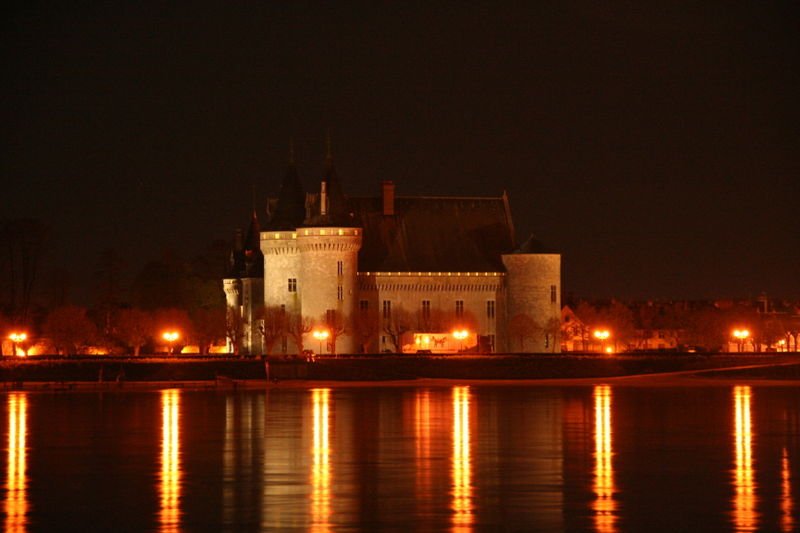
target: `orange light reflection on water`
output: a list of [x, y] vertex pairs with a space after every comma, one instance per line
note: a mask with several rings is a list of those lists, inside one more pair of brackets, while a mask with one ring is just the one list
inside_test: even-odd
[[781, 519], [781, 531], [788, 532], [794, 531], [794, 519], [792, 513], [793, 509], [793, 505], [791, 487], [791, 473], [787, 448], [783, 447], [783, 451], [781, 467], [782, 492], [781, 505], [782, 518]]
[[757, 529], [756, 497], [755, 493], [756, 487], [754, 477], [752, 446], [751, 397], [751, 388], [747, 386], [735, 386], [733, 391], [734, 399], [734, 423], [735, 431], [734, 435], [735, 455], [734, 488], [734, 523], [737, 531], [753, 531]]
[[431, 486], [430, 450], [431, 444], [431, 418], [430, 395], [429, 391], [425, 390], [421, 390], [416, 392], [415, 401], [415, 417], [414, 421], [417, 481], [417, 491], [418, 495], [423, 495], [424, 502], [429, 501], [428, 496]]
[[616, 531], [616, 503], [614, 499], [615, 488], [614, 483], [611, 410], [612, 398], [611, 388], [607, 385], [599, 385], [594, 387], [595, 428], [595, 478], [594, 487], [596, 498], [594, 505], [596, 530], [600, 532], [611, 532]]
[[471, 458], [470, 419], [470, 391], [468, 386], [453, 387], [452, 399], [453, 405], [453, 441], [452, 464], [452, 526], [453, 531], [471, 531], [473, 520]]
[[180, 530], [180, 488], [182, 474], [180, 460], [180, 440], [179, 427], [180, 405], [180, 391], [173, 389], [161, 391], [162, 415], [161, 467], [160, 478], [160, 501], [161, 505], [159, 519], [162, 532], [175, 532]]
[[312, 488], [311, 497], [311, 508], [312, 532], [325, 532], [330, 530], [331, 502], [331, 478], [329, 428], [329, 389], [312, 389], [313, 413], [313, 436], [311, 484]]
[[27, 430], [27, 398], [25, 394], [13, 392], [9, 394], [7, 403], [8, 407], [8, 441], [6, 499], [5, 504], [5, 513], [6, 517], [4, 531], [9, 532], [25, 532], [27, 523], [26, 518], [28, 509], [27, 494], [27, 450], [26, 446]]

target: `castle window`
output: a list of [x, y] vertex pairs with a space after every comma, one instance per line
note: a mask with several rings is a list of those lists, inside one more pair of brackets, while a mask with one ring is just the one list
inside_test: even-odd
[[343, 274], [343, 261], [337, 261], [337, 275], [342, 276]]
[[496, 310], [495, 309], [495, 302], [494, 300], [490, 300], [486, 302], [487, 318], [492, 319], [494, 319]]
[[488, 336], [487, 334], [487, 339], [490, 353], [495, 353], [496, 349], [495, 345], [496, 341], [496, 336], [493, 334], [489, 334]]
[[557, 290], [556, 285], [551, 285], [550, 290], [551, 303], [556, 303], [557, 299]]
[[281, 341], [281, 353], [286, 354], [288, 351], [288, 340], [286, 336], [282, 336]]
[[369, 308], [369, 304], [368, 300], [360, 300], [359, 303], [359, 309], [362, 314], [366, 314], [368, 312]]
[[426, 321], [430, 320], [431, 312], [431, 302], [428, 300], [423, 300], [422, 303], [422, 317], [424, 321]]
[[389, 300], [384, 300], [383, 302], [383, 306], [382, 310], [383, 314], [383, 319], [388, 321], [391, 317], [391, 301]]
[[289, 278], [288, 281], [288, 292], [292, 293], [297, 292], [297, 279], [295, 278]]
[[456, 300], [455, 305], [455, 314], [457, 318], [462, 318], [464, 314], [464, 301], [462, 300]]
[[337, 288], [337, 300], [342, 301], [343, 301], [343, 288], [340, 284]]

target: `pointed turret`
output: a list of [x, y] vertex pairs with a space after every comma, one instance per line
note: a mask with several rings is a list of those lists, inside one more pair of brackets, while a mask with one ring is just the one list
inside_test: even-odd
[[344, 194], [334, 166], [330, 135], [326, 135], [326, 150], [324, 174], [320, 184], [320, 195], [318, 211], [312, 219], [313, 224], [323, 225], [346, 226], [352, 225], [353, 221], [347, 199]]
[[305, 192], [299, 178], [295, 162], [294, 145], [290, 140], [289, 159], [288, 168], [280, 189], [278, 199], [269, 222], [265, 228], [269, 230], [293, 230], [302, 225], [305, 217]]

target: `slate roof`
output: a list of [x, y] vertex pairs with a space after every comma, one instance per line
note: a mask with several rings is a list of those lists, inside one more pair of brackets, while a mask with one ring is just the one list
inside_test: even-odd
[[359, 271], [466, 272], [505, 271], [499, 255], [513, 251], [515, 247], [513, 226], [505, 196], [496, 198], [405, 197], [401, 196], [395, 198], [395, 215], [382, 215], [382, 198], [350, 198], [350, 205], [357, 225], [363, 227], [363, 242], [359, 257]]

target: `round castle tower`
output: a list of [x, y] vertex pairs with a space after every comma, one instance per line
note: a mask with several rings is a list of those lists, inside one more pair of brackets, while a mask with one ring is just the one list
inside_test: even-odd
[[[301, 283], [302, 313], [316, 324], [329, 330], [337, 330], [330, 333], [337, 337], [335, 346], [323, 347], [323, 353], [354, 353], [356, 349], [355, 339], [345, 326], [347, 321], [356, 312], [358, 253], [361, 247], [362, 237], [360, 228], [324, 226], [303, 228], [297, 234], [297, 246], [301, 259]], [[306, 346], [318, 349], [318, 342], [310, 332], [306, 341]]]
[[[356, 349], [355, 338], [347, 324], [356, 312], [358, 255], [362, 242], [362, 230], [356, 227], [346, 199], [342, 191], [333, 163], [330, 142], [328, 138], [325, 174], [321, 182], [317, 206], [311, 205], [312, 214], [297, 234], [297, 246], [300, 256], [302, 286], [300, 290], [303, 315], [313, 321], [317, 328], [329, 330], [328, 346], [322, 345], [323, 353], [354, 353]], [[320, 348], [319, 342], [310, 331], [305, 338], [306, 346]]]
[[[556, 253], [538, 253], [542, 246], [531, 238], [513, 253], [501, 255], [506, 269], [506, 307], [507, 351], [531, 353], [560, 353], [560, 319], [561, 307], [560, 302], [561, 274], [560, 270], [561, 256]], [[530, 323], [525, 317], [531, 319], [532, 330], [522, 332], [513, 330]], [[521, 347], [517, 340], [521, 335], [527, 338]]]
[[[301, 306], [299, 289], [302, 285], [301, 278], [301, 261], [297, 244], [297, 228], [302, 224], [305, 217], [305, 194], [297, 172], [293, 148], [290, 146], [289, 165], [268, 225], [260, 236], [260, 246], [264, 260], [264, 275], [263, 302], [265, 307], [281, 307], [288, 314], [301, 314]], [[285, 340], [282, 345], [288, 352], [297, 351], [297, 346], [290, 348]]]

